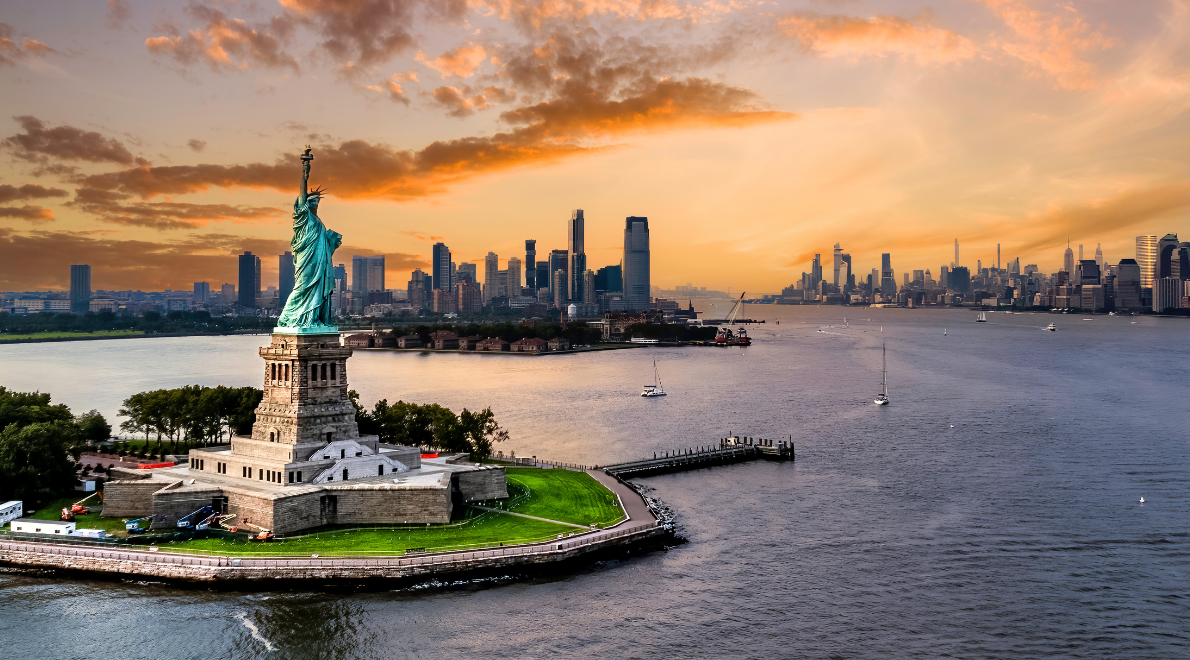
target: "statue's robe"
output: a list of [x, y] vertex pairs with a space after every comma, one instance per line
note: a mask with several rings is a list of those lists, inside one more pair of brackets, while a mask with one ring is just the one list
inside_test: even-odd
[[278, 320], [278, 326], [286, 328], [316, 328], [322, 326], [332, 327], [332, 305], [335, 283], [332, 255], [342, 242], [342, 236], [336, 232], [326, 229], [308, 202], [302, 205], [300, 197], [294, 203], [293, 224], [294, 235], [291, 244], [295, 265], [294, 288]]

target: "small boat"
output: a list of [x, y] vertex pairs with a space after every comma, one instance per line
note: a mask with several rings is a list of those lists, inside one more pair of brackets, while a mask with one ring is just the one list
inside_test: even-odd
[[986, 313], [982, 312], [977, 316], [976, 322], [979, 323], [986, 323], [987, 321]]
[[664, 390], [659, 378], [659, 373], [657, 369], [656, 361], [654, 358], [655, 380], [655, 384], [651, 385], [645, 385], [643, 390], [640, 396], [645, 397], [655, 397], [666, 396], [666, 392]]
[[947, 336], [947, 330], [948, 329], [944, 328], [944, 336]]
[[1056, 331], [1056, 327], [1054, 323], [1052, 322], [1048, 324], [1048, 325], [1045, 329], [1049, 331]]
[[873, 402], [877, 405], [889, 405], [890, 402], [887, 393], [887, 379], [886, 356], [886, 345], [882, 344], [882, 389], [881, 393], [877, 395]]
[[1144, 500], [1143, 496], [1142, 496], [1139, 501], [1139, 503], [1145, 503], [1145, 498]]

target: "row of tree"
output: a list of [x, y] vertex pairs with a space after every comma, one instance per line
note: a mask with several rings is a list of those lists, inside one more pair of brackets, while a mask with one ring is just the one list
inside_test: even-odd
[[152, 436], [157, 442], [159, 452], [169, 442], [171, 454], [196, 445], [228, 442], [233, 434], [249, 435], [255, 419], [255, 410], [264, 396], [262, 390], [251, 387], [232, 388], [223, 386], [209, 387], [191, 385], [170, 389], [164, 389], [138, 393], [126, 398], [118, 414], [126, 419], [119, 427], [126, 432], [144, 435], [146, 442]]
[[492, 455], [493, 445], [508, 439], [508, 432], [499, 426], [490, 408], [475, 413], [465, 409], [457, 415], [447, 408], [437, 404], [419, 404], [400, 401], [390, 405], [386, 399], [379, 400], [370, 411], [359, 404], [357, 393], [352, 389], [349, 394], [356, 409], [356, 419], [361, 434], [380, 436], [380, 442], [440, 449], [449, 452], [469, 452], [475, 460], [485, 460]]
[[0, 385], [0, 497], [0, 501], [16, 499], [25, 501], [30, 508], [70, 491], [75, 486], [78, 456], [91, 444], [108, 439], [112, 429], [101, 414], [94, 410], [81, 415], [73, 415], [67, 405], [52, 405], [50, 394], [37, 392], [13, 392]]
[[189, 311], [175, 310], [166, 314], [150, 311], [139, 316], [128, 314], [117, 314], [110, 311], [92, 312], [79, 315], [67, 313], [41, 313], [25, 315], [0, 314], [0, 334], [31, 334], [41, 332], [89, 332], [103, 330], [137, 330], [149, 333], [200, 332], [224, 333], [239, 330], [262, 330], [270, 328], [275, 324], [275, 319], [251, 316], [229, 317], [212, 317], [208, 311]]

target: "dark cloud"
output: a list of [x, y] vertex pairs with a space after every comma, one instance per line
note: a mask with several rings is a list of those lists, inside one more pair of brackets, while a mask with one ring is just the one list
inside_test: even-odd
[[109, 23], [109, 27], [116, 28], [120, 27], [130, 19], [131, 15], [131, 4], [126, 0], [107, 0], [107, 9], [106, 11]]
[[495, 103], [507, 103], [515, 100], [516, 95], [501, 87], [491, 86], [481, 89], [464, 85], [460, 87], [441, 86], [429, 92], [421, 92], [434, 104], [446, 110], [449, 116], [464, 117], [489, 108]]
[[182, 33], [177, 25], [165, 24], [157, 27], [168, 34], [146, 39], [145, 46], [151, 54], [172, 59], [183, 68], [202, 63], [217, 71], [239, 70], [254, 65], [268, 68], [298, 70], [297, 60], [285, 51], [284, 44], [292, 29], [291, 22], [279, 17], [266, 24], [250, 24], [240, 19], [232, 18], [215, 8], [192, 1], [186, 9], [187, 13], [205, 25]]
[[432, 20], [457, 21], [463, 18], [468, 7], [465, 0], [282, 0], [282, 4], [293, 17], [318, 33], [323, 39], [320, 45], [341, 67], [343, 72], [349, 74], [353, 71], [383, 63], [399, 52], [405, 51], [414, 45], [413, 23], [418, 11]]
[[207, 142], [202, 140], [196, 139], [192, 139], [188, 141], [187, 146], [192, 150], [196, 152], [202, 152], [205, 148], [207, 146]]
[[21, 219], [36, 222], [54, 220], [54, 215], [52, 211], [39, 206], [31, 205], [25, 205], [22, 207], [0, 207], [0, 217]]
[[22, 132], [4, 139], [1, 145], [14, 150], [16, 156], [27, 161], [44, 163], [47, 157], [62, 160], [75, 160], [99, 163], [109, 162], [127, 166], [137, 161], [134, 156], [119, 140], [108, 138], [97, 132], [85, 130], [65, 125], [47, 129], [42, 121], [32, 116], [25, 115], [13, 118], [22, 126]]
[[26, 184], [18, 187], [7, 184], [0, 184], [0, 203], [8, 203], [13, 201], [35, 199], [42, 199], [56, 197], [66, 197], [69, 193], [65, 190], [54, 188], [49, 188], [36, 184]]

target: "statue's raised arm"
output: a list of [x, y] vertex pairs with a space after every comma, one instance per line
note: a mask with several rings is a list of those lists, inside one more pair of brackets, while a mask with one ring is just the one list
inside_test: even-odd
[[310, 145], [306, 145], [302, 156], [300, 157], [303, 162], [303, 173], [299, 199], [301, 204], [304, 205], [307, 203], [308, 193], [308, 181], [310, 173], [311, 163], [313, 159]]

